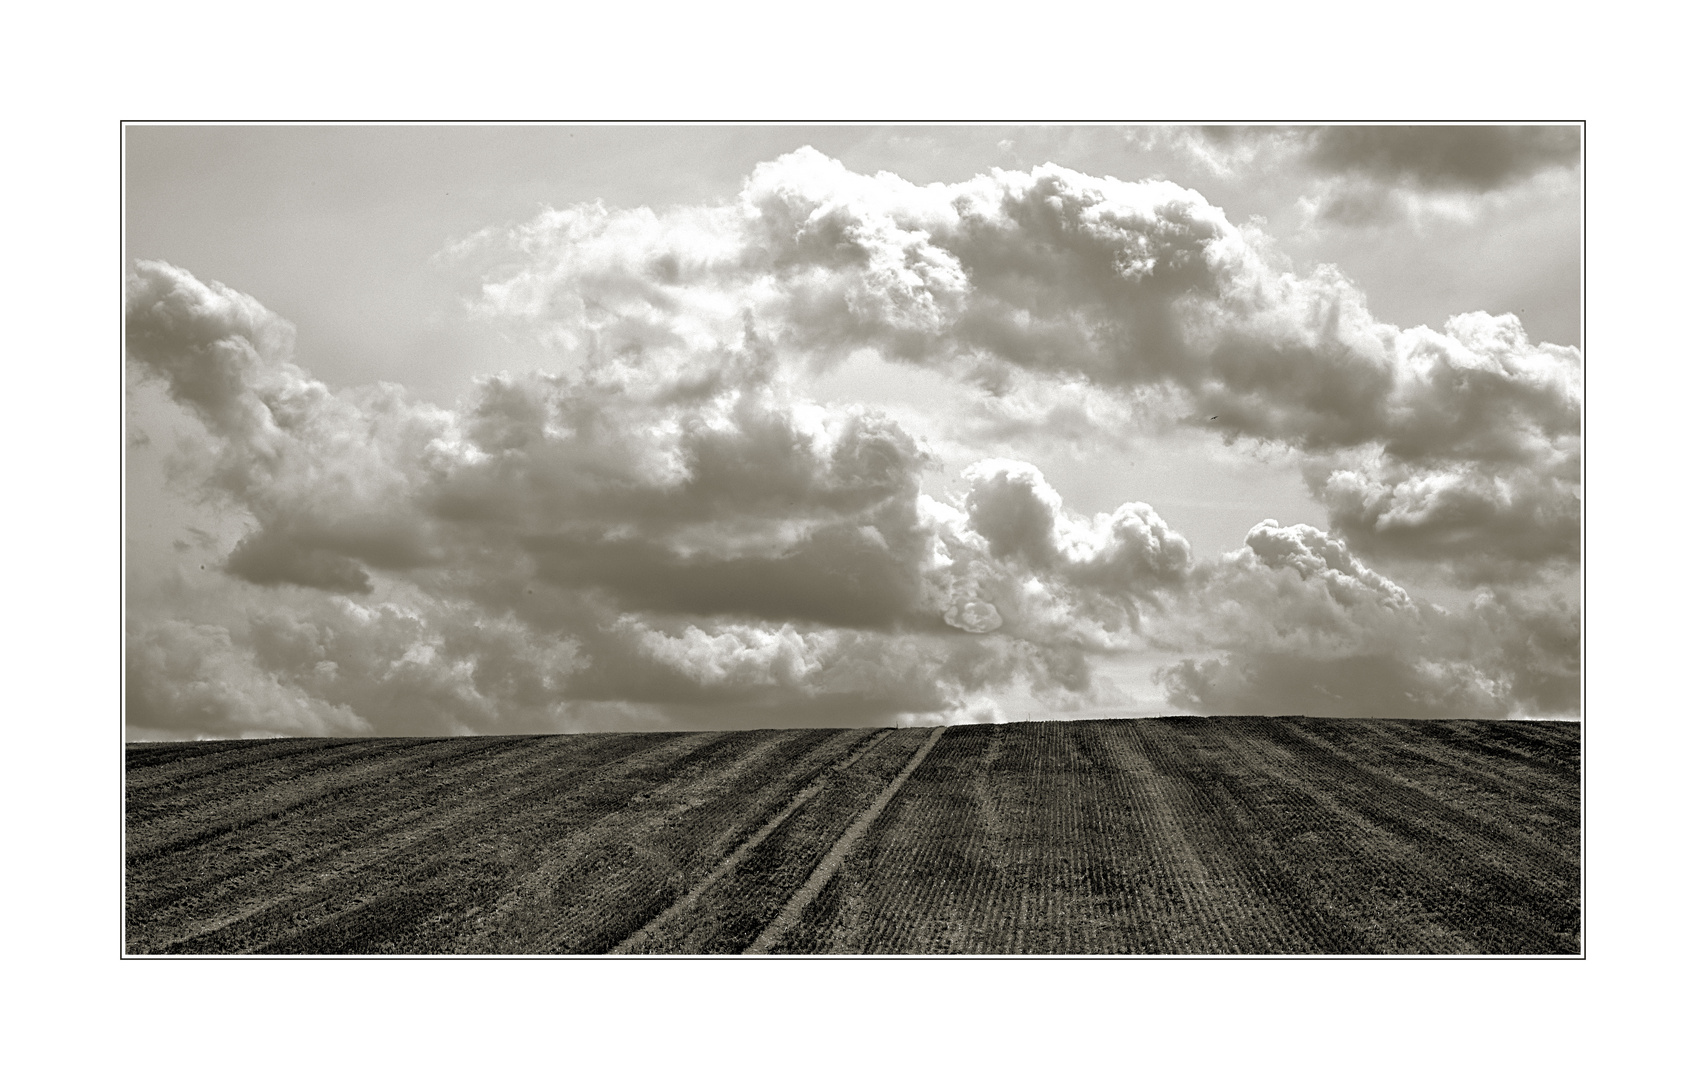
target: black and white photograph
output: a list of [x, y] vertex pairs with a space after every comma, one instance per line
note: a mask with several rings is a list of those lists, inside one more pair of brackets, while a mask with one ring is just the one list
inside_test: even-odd
[[7, 315], [7, 841], [15, 1073], [206, 1077], [584, 1075], [1553, 1077], [1687, 1074], [1692, 1058], [1701, 585], [1692, 571], [1703, 383], [1691, 315], [1702, 287], [1688, 12], [1645, 5], [1575, 11], [1519, 5], [781, 5], [237, 5], [191, 0], [138, 9], [19, 8], [8, 24]]
[[1085, 123], [125, 123], [122, 127], [124, 956], [531, 957], [1569, 957], [1583, 957], [1584, 207], [1590, 125], [1547, 116], [1506, 121]]

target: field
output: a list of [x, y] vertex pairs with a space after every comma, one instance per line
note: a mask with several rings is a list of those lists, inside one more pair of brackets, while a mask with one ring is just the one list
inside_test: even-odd
[[934, 729], [849, 729], [417, 739], [320, 739], [134, 744], [126, 748], [125, 950], [130, 953], [487, 954], [693, 953], [1222, 954], [1577, 954], [1580, 950], [1579, 725], [1562, 723], [1218, 718], [1055, 722]]

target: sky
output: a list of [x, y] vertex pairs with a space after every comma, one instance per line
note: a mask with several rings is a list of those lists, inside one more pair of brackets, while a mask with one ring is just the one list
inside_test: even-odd
[[1178, 714], [1571, 718], [1579, 715], [1582, 361], [1580, 140], [1577, 127], [1102, 127], [138, 127], [125, 130], [126, 726], [130, 739], [927, 724]]

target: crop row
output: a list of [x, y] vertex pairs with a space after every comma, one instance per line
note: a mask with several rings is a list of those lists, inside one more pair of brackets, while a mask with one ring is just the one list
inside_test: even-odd
[[[952, 731], [784, 947], [795, 952], [1013, 952], [1270, 953], [1571, 952], [1580, 938], [1574, 816], [1561, 805], [1569, 790], [1571, 740], [1479, 726], [1458, 731], [1452, 753], [1473, 759], [1443, 796], [1426, 789], [1440, 778], [1386, 770], [1395, 748], [1419, 737], [1415, 726], [1260, 720], [1084, 722]], [[1558, 828], [1546, 831], [1508, 825], [1487, 811], [1511, 803], [1522, 771], [1554, 776]], [[1498, 752], [1477, 756], [1477, 738], [1492, 730]]]
[[679, 757], [710, 736], [688, 739], [632, 736], [555, 743], [533, 740], [461, 740], [389, 746], [392, 768], [385, 776], [367, 776], [269, 817], [255, 818], [245, 797], [219, 800], [236, 821], [229, 831], [133, 864], [127, 873], [127, 927], [132, 951], [156, 950], [232, 952], [262, 947], [348, 905], [372, 877], [393, 874], [439, 847], [482, 836], [482, 825], [517, 807], [554, 807], [583, 780], [647, 754]]
[[739, 953], [773, 922], [847, 828], [901, 770], [924, 736], [924, 732], [883, 732], [821, 775], [760, 832], [730, 854], [689, 894], [619, 945], [616, 951], [666, 953]]
[[886, 733], [869, 731], [805, 731], [460, 740], [372, 740], [320, 747], [318, 755], [282, 745], [272, 756], [244, 749], [239, 768], [207, 769], [218, 754], [168, 757], [174, 777], [163, 777], [153, 762], [138, 762], [128, 809], [127, 948], [133, 951], [270, 952], [598, 952], [612, 947], [670, 906], [828, 771]]

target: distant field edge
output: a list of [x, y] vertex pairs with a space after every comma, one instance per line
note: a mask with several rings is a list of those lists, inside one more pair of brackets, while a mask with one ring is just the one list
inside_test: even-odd
[[[744, 731], [901, 730], [938, 727], [998, 727], [1056, 723], [1145, 722], [1298, 721], [1330, 723], [1382, 723], [1427, 724], [1473, 723], [1583, 725], [1581, 718], [1524, 717], [1502, 718], [1451, 717], [1443, 718], [1385, 717], [1325, 717], [1296, 714], [1228, 714], [1207, 716], [1181, 715], [1128, 717], [1108, 716], [1014, 720], [987, 724], [836, 727], [805, 725], [796, 727], [711, 729], [644, 729], [623, 733], [660, 735]], [[126, 748], [133, 747], [266, 742], [341, 743], [370, 741], [422, 742], [449, 739], [503, 739], [555, 737], [617, 733], [603, 730], [580, 732], [544, 732], [401, 735], [274, 736], [263, 735], [216, 738], [190, 737], [122, 740]]]

